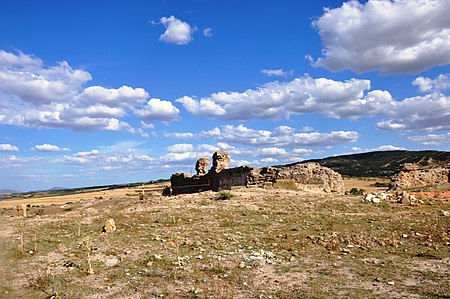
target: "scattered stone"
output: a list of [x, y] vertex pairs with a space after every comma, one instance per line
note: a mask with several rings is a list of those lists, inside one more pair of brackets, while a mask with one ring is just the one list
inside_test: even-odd
[[241, 269], [245, 268], [246, 265], [245, 262], [241, 261], [243, 262], [240, 262], [239, 267]]
[[295, 262], [296, 261], [296, 257], [292, 256], [291, 257], [289, 260], [291, 262]]
[[25, 204], [18, 204], [16, 208], [18, 216], [23, 217], [27, 217], [27, 205]]
[[394, 281], [390, 281], [386, 283], [389, 285], [393, 285], [391, 286], [395, 285], [395, 282]]
[[450, 212], [448, 211], [443, 210], [442, 209], [441, 214], [446, 217], [450, 217]]
[[378, 204], [380, 203], [382, 198], [388, 198], [382, 193], [373, 194], [375, 193], [370, 193], [366, 195], [363, 200], [365, 202]]
[[116, 229], [116, 227], [114, 219], [110, 218], [106, 220], [105, 224], [102, 229], [102, 232], [111, 233], [115, 231]]
[[68, 261], [64, 263], [63, 266], [69, 268], [73, 268], [77, 267], [77, 263], [76, 265], [75, 263], [71, 261]]
[[402, 234], [403, 239], [404, 238], [408, 238], [408, 235], [404, 233], [405, 234]]
[[119, 259], [117, 258], [110, 258], [105, 261], [105, 265], [108, 267], [112, 267], [118, 264], [119, 263]]

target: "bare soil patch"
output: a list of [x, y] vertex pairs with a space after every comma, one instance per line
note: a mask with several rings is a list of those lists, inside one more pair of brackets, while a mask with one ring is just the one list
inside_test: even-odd
[[[216, 192], [210, 192], [164, 197], [159, 192], [147, 192], [143, 201], [133, 189], [87, 196], [78, 202], [71, 196], [61, 198], [57, 205], [31, 207], [30, 218], [13, 217], [12, 209], [2, 209], [0, 215], [0, 270], [2, 282], [0, 292], [1, 298], [121, 298], [385, 298], [434, 298], [450, 296], [450, 218], [441, 211], [450, 211], [450, 203], [442, 200], [424, 200], [424, 204], [412, 206], [386, 202], [377, 205], [362, 202], [361, 196], [340, 196], [329, 194], [276, 189], [238, 188], [231, 191], [234, 197], [220, 201]], [[102, 226], [109, 217], [115, 220], [117, 230], [111, 234], [102, 233]]]

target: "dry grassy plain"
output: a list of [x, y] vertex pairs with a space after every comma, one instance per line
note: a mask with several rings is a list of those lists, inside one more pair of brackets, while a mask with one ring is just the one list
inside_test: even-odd
[[[70, 195], [56, 199], [33, 199], [30, 218], [12, 217], [14, 211], [8, 206], [0, 211], [0, 298], [448, 298], [450, 294], [450, 218], [446, 212], [450, 211], [450, 202], [434, 197], [423, 197], [423, 205], [409, 206], [387, 202], [376, 205], [362, 202], [361, 197], [343, 196], [289, 190], [240, 188], [231, 191], [232, 199], [218, 200], [218, 194], [213, 192], [165, 197], [158, 192], [148, 192], [142, 202], [134, 189], [106, 191], [99, 194], [83, 194], [83, 198]], [[108, 217], [115, 220], [118, 229], [112, 233], [101, 233], [102, 226]], [[36, 207], [44, 202], [57, 204]], [[89, 262], [94, 272], [89, 274]]]

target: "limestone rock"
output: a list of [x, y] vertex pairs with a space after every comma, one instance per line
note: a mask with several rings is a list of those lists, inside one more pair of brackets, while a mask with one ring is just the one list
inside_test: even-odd
[[111, 233], [115, 231], [116, 229], [116, 227], [114, 219], [110, 218], [111, 219], [106, 220], [105, 225], [103, 227], [103, 232]]
[[400, 190], [421, 187], [430, 186], [434, 186], [445, 183], [449, 182], [450, 174], [450, 165], [434, 167], [430, 166], [421, 168], [417, 165], [407, 163], [403, 166], [402, 170], [391, 178], [391, 183], [389, 187], [390, 190]]
[[16, 208], [18, 216], [25, 217], [27, 217], [27, 205], [25, 204], [18, 204]]
[[195, 169], [196, 171], [198, 176], [203, 175], [204, 175], [207, 173], [209, 164], [210, 163], [210, 159], [208, 158], [201, 158], [196, 162]]
[[223, 170], [228, 168], [230, 160], [229, 154], [227, 152], [219, 150], [213, 154], [213, 165], [211, 171], [217, 173], [221, 172]]
[[112, 258], [106, 259], [105, 264], [107, 267], [111, 267], [115, 266], [119, 263], [119, 259], [114, 257]]
[[317, 163], [309, 162], [311, 163], [303, 163], [285, 167], [280, 167], [276, 176], [275, 177], [276, 180], [294, 180], [300, 188], [308, 190], [320, 190], [326, 192], [333, 192], [341, 194], [344, 194], [344, 181], [341, 175], [329, 168], [324, 167]]

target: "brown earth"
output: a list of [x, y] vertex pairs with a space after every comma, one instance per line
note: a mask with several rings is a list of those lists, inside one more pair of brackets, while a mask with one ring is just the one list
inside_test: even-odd
[[[226, 197], [212, 191], [166, 197], [157, 192], [147, 192], [141, 201], [135, 189], [107, 191], [103, 194], [85, 194], [82, 199], [72, 195], [55, 199], [58, 204], [30, 208], [28, 218], [14, 217], [11, 208], [0, 210], [0, 298], [104, 298], [368, 298], [433, 298], [450, 296], [450, 217], [443, 211], [450, 211], [450, 203], [423, 195], [423, 205], [411, 206], [387, 202], [376, 205], [362, 202], [362, 197], [277, 189], [236, 188]], [[114, 233], [101, 233], [102, 226], [108, 218], [114, 218], [117, 229]], [[365, 183], [374, 184], [373, 180], [352, 185], [364, 189]], [[33, 199], [38, 206], [48, 199]], [[89, 263], [93, 271], [89, 273]]]

